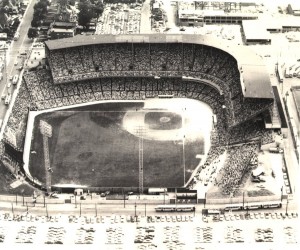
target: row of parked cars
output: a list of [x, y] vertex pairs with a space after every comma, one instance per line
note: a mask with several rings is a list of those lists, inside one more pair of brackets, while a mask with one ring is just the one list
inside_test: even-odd
[[211, 243], [213, 239], [213, 231], [212, 227], [201, 227], [197, 226], [194, 230], [194, 242], [197, 243]]
[[147, 216], [147, 222], [151, 223], [158, 222], [193, 222], [194, 218], [192, 215], [171, 215], [173, 216], [167, 215], [163, 215], [161, 216]]
[[255, 212], [255, 213], [237, 214], [231, 213], [233, 214], [218, 215], [214, 215], [213, 218], [214, 221], [231, 221], [240, 220], [259, 219], [282, 219], [289, 218], [287, 219], [297, 218], [299, 214], [295, 213], [291, 212], [292, 213], [280, 213], [275, 212], [271, 213]]
[[243, 230], [239, 228], [235, 228], [231, 226], [227, 226], [224, 238], [226, 243], [240, 243], [244, 242]]
[[255, 232], [255, 241], [258, 242], [273, 242], [274, 237], [273, 230], [272, 228], [268, 228], [264, 229], [258, 228]]
[[295, 229], [290, 226], [288, 226], [284, 228], [284, 234], [286, 243], [297, 243], [297, 239]]

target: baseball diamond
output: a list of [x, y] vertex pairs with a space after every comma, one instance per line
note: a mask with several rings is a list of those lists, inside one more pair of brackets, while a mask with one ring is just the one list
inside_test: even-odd
[[[139, 137], [143, 137], [144, 149], [144, 183], [145, 187], [155, 186], [159, 187], [168, 186], [172, 187], [183, 186], [202, 159], [195, 155], [205, 155], [205, 144], [210, 145], [205, 140], [203, 133], [211, 126], [211, 110], [206, 104], [193, 100], [175, 98], [177, 99], [163, 100], [155, 99], [143, 102], [145, 107], [141, 107], [141, 103], [124, 103], [120, 110], [118, 103], [104, 103], [105, 109], [101, 108], [101, 104], [95, 104], [101, 109], [96, 111], [94, 105], [76, 108], [59, 110], [40, 114], [35, 117], [34, 124], [33, 139], [30, 150], [37, 152], [30, 157], [30, 173], [42, 182], [45, 178], [44, 171], [40, 171], [40, 167], [43, 163], [43, 149], [39, 146], [42, 138], [38, 125], [40, 120], [46, 120], [53, 127], [53, 136], [49, 140], [50, 160], [52, 172], [52, 185], [71, 184], [99, 187], [138, 187], [138, 153]], [[199, 127], [199, 120], [191, 115], [197, 110], [208, 116]], [[143, 134], [139, 131], [143, 127]], [[159, 109], [161, 104], [166, 104]]]

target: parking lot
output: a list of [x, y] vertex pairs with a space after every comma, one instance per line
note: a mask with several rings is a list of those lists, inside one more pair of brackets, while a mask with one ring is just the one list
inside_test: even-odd
[[113, 5], [108, 3], [105, 8], [102, 16], [99, 21], [97, 25], [95, 34], [110, 34], [114, 35], [125, 34], [135, 34], [140, 33], [141, 7], [138, 6], [134, 8], [130, 8], [129, 5], [123, 4]]
[[238, 243], [266, 243], [273, 247], [277, 245], [288, 244], [292, 246], [297, 243], [299, 234], [298, 218], [296, 213], [289, 213], [287, 217], [284, 213], [259, 213], [239, 214], [228, 213], [224, 215], [218, 215], [206, 217], [183, 214], [172, 215], [168, 214], [159, 214], [155, 216], [127, 216], [123, 215], [101, 216], [65, 216], [59, 215], [50, 217], [26, 215], [15, 217], [15, 220], [10, 214], [1, 214], [0, 218], [1, 222], [0, 227], [0, 244], [4, 245], [18, 243], [27, 243], [48, 245], [47, 244], [82, 246], [91, 244], [96, 245], [102, 249], [196, 249], [206, 243], [212, 243], [204, 246], [217, 244]]

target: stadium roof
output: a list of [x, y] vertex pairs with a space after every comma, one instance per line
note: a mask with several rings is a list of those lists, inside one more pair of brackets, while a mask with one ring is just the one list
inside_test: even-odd
[[[256, 65], [244, 64], [241, 66], [242, 72], [242, 78], [241, 82], [242, 86], [242, 90], [244, 94], [245, 97], [258, 98], [262, 98], [262, 93], [264, 93], [265, 97], [263, 98], [272, 98], [267, 95], [269, 92], [271, 96], [272, 94], [272, 90], [271, 88], [269, 75], [266, 73], [266, 69], [264, 65]], [[269, 84], [265, 83], [269, 82]]]
[[53, 50], [83, 46], [102, 44], [119, 43], [185, 43], [200, 44], [217, 48], [226, 52], [233, 56], [237, 61], [239, 66], [239, 70], [243, 69], [242, 76], [242, 85], [245, 97], [254, 98], [273, 98], [273, 95], [269, 76], [262, 58], [249, 48], [245, 46], [234, 43], [230, 41], [223, 40], [210, 36], [187, 34], [182, 35], [180, 34], [137, 34], [135, 35], [120, 35], [116, 36], [112, 35], [90, 35], [92, 36], [78, 35], [73, 37], [54, 40], [49, 40], [45, 42], [46, 46], [49, 50]]

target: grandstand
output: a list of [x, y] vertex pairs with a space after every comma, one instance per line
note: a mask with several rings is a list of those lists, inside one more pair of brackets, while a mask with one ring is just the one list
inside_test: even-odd
[[[259, 145], [273, 141], [272, 130], [265, 130], [263, 119], [272, 110], [274, 98], [269, 78], [261, 58], [247, 48], [220, 42], [209, 37], [193, 35], [158, 35], [90, 36], [88, 41], [82, 36], [45, 42], [49, 69], [44, 69], [31, 71], [24, 75], [22, 85], [6, 129], [5, 145], [13, 148], [15, 152], [4, 149], [4, 156], [22, 167], [22, 159], [14, 157], [23, 151], [28, 110], [38, 111], [99, 101], [116, 100], [138, 100], [142, 101], [162, 95], [199, 100], [209, 105], [216, 116], [216, 120], [211, 134], [211, 147], [208, 153], [207, 162], [212, 154], [218, 156], [223, 152], [222, 148], [235, 146], [235, 150], [231, 149], [223, 172], [234, 168], [233, 172], [234, 180], [228, 180], [228, 175], [224, 175], [218, 184], [223, 190], [225, 194], [231, 193], [231, 186], [239, 184], [238, 178], [242, 176], [246, 170], [241, 165], [249, 162], [251, 157], [259, 150]], [[243, 160], [235, 165], [234, 151], [238, 151]], [[9, 138], [14, 136], [15, 140]]]

